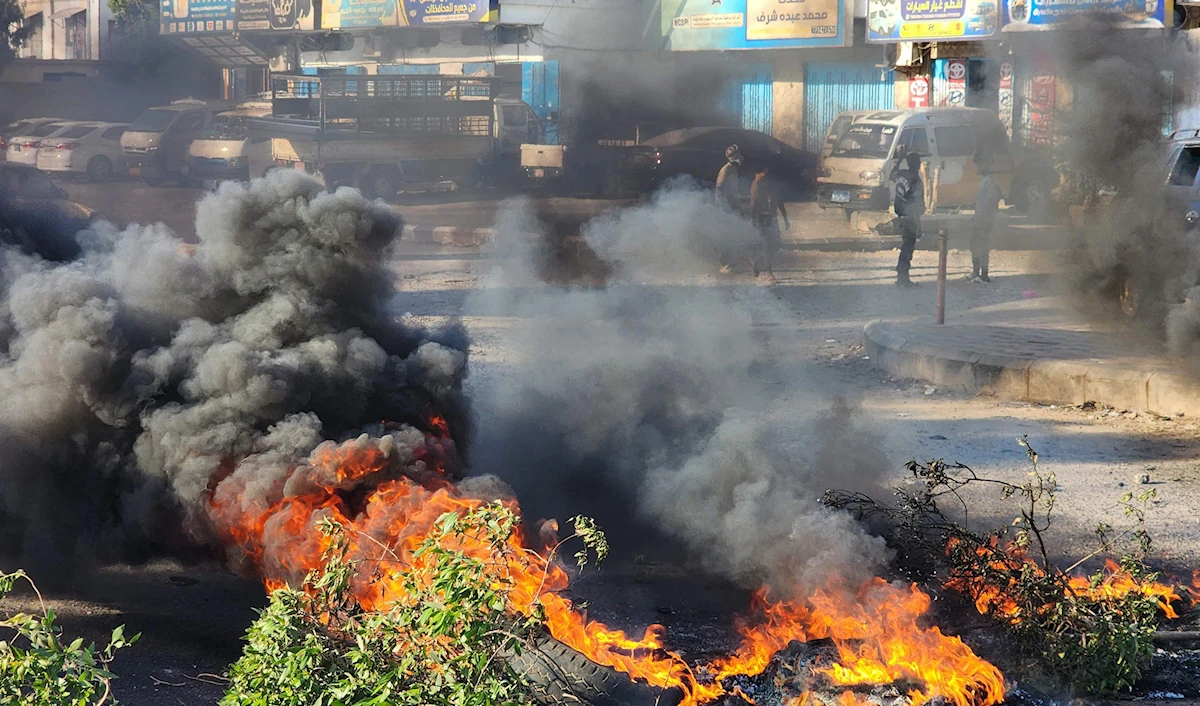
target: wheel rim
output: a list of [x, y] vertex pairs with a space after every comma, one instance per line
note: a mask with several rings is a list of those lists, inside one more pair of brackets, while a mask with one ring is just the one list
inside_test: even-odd
[[380, 197], [387, 196], [395, 192], [392, 188], [392, 183], [389, 177], [385, 174], [378, 174], [372, 182], [372, 186], [375, 196]]

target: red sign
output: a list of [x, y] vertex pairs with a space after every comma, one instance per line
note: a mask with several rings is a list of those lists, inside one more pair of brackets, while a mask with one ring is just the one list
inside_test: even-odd
[[1030, 128], [1029, 135], [1031, 143], [1035, 145], [1053, 145], [1054, 127], [1054, 113], [1056, 102], [1056, 78], [1052, 75], [1041, 74], [1034, 77], [1030, 105]]
[[908, 83], [908, 92], [909, 96], [908, 103], [908, 108], [918, 108], [929, 107], [930, 103], [930, 83], [928, 77], [911, 77]]
[[1000, 73], [999, 88], [1002, 90], [1011, 90], [1013, 87], [1013, 64], [1009, 61], [1003, 61], [1000, 65]]
[[960, 107], [966, 105], [967, 79], [967, 59], [951, 59], [946, 62], [947, 104], [953, 107]]

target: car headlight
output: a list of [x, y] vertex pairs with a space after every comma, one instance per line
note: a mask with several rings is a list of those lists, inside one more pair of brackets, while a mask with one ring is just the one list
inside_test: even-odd
[[227, 164], [232, 167], [239, 167], [245, 164], [247, 158], [244, 156], [234, 156], [227, 159]]
[[1200, 222], [1200, 212], [1193, 210], [1189, 210], [1185, 215], [1185, 221], [1189, 226], [1194, 225], [1198, 222]]
[[146, 148], [146, 152], [152, 154], [157, 152], [159, 147], [155, 146], [150, 146]]
[[875, 186], [878, 186], [882, 184], [882, 172], [877, 170], [860, 171], [859, 178], [862, 183]]

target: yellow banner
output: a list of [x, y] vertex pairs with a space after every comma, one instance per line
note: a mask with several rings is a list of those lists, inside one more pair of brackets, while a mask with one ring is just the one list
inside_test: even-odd
[[950, 20], [948, 21], [916, 22], [907, 22], [900, 25], [900, 35], [901, 39], [921, 38], [963, 37], [965, 29], [964, 22], [960, 20]]

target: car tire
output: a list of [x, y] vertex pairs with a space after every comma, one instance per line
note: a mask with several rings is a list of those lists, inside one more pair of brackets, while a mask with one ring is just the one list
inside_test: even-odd
[[362, 186], [361, 190], [366, 197], [373, 199], [380, 198], [385, 199], [393, 197], [398, 193], [399, 183], [396, 169], [384, 166], [371, 168], [361, 182]]
[[520, 654], [507, 655], [508, 665], [528, 683], [534, 701], [545, 706], [555, 706], [574, 703], [597, 706], [675, 706], [682, 700], [683, 694], [678, 688], [664, 689], [632, 681], [627, 675], [592, 661], [584, 655], [547, 635], [543, 635], [524, 647]]
[[91, 158], [86, 166], [86, 174], [89, 181], [96, 182], [104, 182], [109, 181], [113, 178], [114, 172], [114, 167], [112, 161], [103, 155], [98, 155]]
[[616, 199], [622, 194], [622, 183], [619, 171], [615, 165], [609, 164], [604, 167], [601, 173], [599, 185], [599, 195], [605, 199]]

